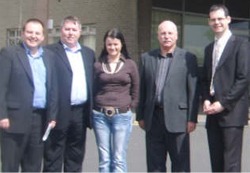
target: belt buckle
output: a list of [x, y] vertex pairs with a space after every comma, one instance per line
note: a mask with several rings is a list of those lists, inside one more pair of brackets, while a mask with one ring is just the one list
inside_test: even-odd
[[115, 108], [113, 107], [104, 107], [104, 112], [108, 117], [112, 117], [116, 112]]

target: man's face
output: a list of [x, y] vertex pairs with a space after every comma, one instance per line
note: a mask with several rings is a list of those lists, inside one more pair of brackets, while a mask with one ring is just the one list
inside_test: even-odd
[[176, 45], [176, 41], [177, 43], [178, 36], [176, 28], [173, 23], [169, 22], [165, 22], [161, 24], [158, 29], [158, 40], [161, 47], [161, 48], [169, 50], [170, 49], [174, 48]]
[[225, 16], [225, 14], [223, 10], [222, 9], [218, 9], [220, 10], [210, 12], [209, 15], [209, 22], [208, 20], [209, 25], [214, 33], [217, 35], [222, 35], [225, 31], [229, 29], [229, 24], [231, 21], [231, 17], [229, 16]]
[[69, 47], [72, 48], [76, 46], [79, 38], [80, 38], [81, 32], [81, 28], [80, 28], [78, 23], [73, 21], [65, 21], [65, 22], [62, 28], [61, 29], [61, 41]]
[[29, 49], [36, 49], [41, 45], [44, 40], [44, 36], [43, 27], [40, 23], [36, 22], [31, 22], [27, 23], [23, 32], [22, 33], [22, 37], [23, 41]]

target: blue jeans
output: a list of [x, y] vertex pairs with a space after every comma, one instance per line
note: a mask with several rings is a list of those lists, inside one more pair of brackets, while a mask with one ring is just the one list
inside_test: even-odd
[[104, 113], [93, 110], [93, 128], [95, 133], [99, 156], [99, 172], [127, 172], [127, 166], [126, 157], [129, 139], [132, 131], [132, 113], [133, 112], [129, 111], [125, 113], [116, 114], [111, 117], [106, 116]]

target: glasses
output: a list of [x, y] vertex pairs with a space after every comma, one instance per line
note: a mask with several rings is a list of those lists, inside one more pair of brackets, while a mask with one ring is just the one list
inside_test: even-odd
[[221, 22], [226, 19], [226, 17], [222, 17], [220, 18], [213, 18], [211, 19], [210, 17], [209, 22], [215, 23], [216, 21]]

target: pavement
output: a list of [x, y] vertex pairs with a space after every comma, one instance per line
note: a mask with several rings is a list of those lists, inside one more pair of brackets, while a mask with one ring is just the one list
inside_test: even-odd
[[[191, 170], [193, 172], [211, 172], [207, 140], [206, 131], [204, 126], [205, 122], [206, 115], [198, 115], [198, 121], [196, 130], [190, 134]], [[127, 158], [128, 166], [128, 172], [146, 172], [146, 165], [145, 134], [143, 130], [142, 131], [135, 120], [133, 127], [133, 130], [131, 135], [130, 142], [128, 148]], [[83, 164], [83, 172], [98, 172], [98, 156], [96, 144], [94, 135], [93, 130], [88, 130], [87, 135], [86, 151], [85, 158]], [[250, 166], [249, 162], [250, 148], [249, 146], [250, 142], [250, 126], [245, 126], [243, 141], [242, 164], [242, 172], [250, 172]], [[169, 156], [166, 164], [168, 169], [167, 172], [170, 172], [170, 161]]]
[[[198, 122], [197, 127], [195, 131], [191, 133], [190, 139], [191, 161], [191, 172], [211, 172], [207, 140], [206, 131], [204, 126], [206, 117], [203, 115], [198, 115]], [[146, 172], [146, 165], [145, 134], [143, 130], [142, 131], [135, 121], [133, 128], [133, 132], [132, 132], [128, 149], [127, 161], [128, 163], [128, 172]], [[94, 135], [92, 130], [88, 130], [85, 159], [83, 165], [83, 172], [98, 172], [98, 155]], [[250, 153], [250, 146], [249, 148], [250, 140], [250, 127], [246, 125], [244, 133], [243, 145], [242, 162], [242, 172], [250, 172], [250, 166], [248, 157]], [[168, 172], [170, 172], [170, 159], [168, 158], [167, 164]]]

